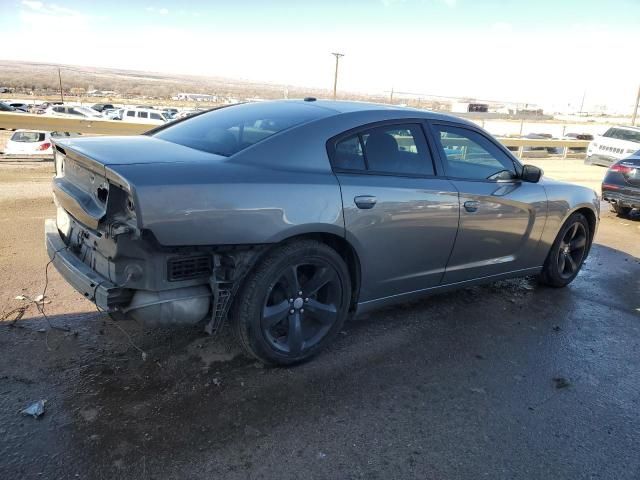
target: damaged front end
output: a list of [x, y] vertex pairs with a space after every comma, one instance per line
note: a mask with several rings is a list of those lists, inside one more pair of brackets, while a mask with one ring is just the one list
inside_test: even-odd
[[208, 246], [168, 247], [159, 244], [151, 231], [142, 228], [139, 221], [135, 189], [122, 177], [105, 165], [62, 145], [55, 145], [56, 174], [53, 180], [54, 197], [57, 208], [56, 220], [47, 220], [45, 230], [47, 250], [51, 261], [70, 284], [100, 308], [116, 317], [132, 318], [150, 326], [183, 324], [190, 325], [205, 321], [208, 333], [214, 333], [225, 319], [231, 300], [259, 249], [250, 247], [237, 248]]

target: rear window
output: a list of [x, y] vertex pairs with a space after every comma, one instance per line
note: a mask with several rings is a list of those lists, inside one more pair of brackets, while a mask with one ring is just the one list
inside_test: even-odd
[[640, 131], [636, 131], [617, 128], [610, 128], [603, 136], [605, 137], [634, 142], [640, 143]]
[[251, 103], [222, 108], [198, 115], [158, 131], [153, 136], [167, 141], [210, 153], [226, 156], [230, 156], [264, 139], [289, 128], [330, 114], [330, 111], [304, 104], [281, 102], [266, 102], [262, 103]]
[[17, 142], [41, 142], [45, 140], [45, 133], [41, 132], [15, 132], [11, 138], [12, 141]]

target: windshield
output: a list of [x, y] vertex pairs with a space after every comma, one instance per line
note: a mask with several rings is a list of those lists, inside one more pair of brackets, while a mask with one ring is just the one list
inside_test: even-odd
[[640, 131], [631, 130], [616, 128], [610, 128], [603, 136], [605, 137], [634, 142], [640, 143]]
[[276, 102], [242, 104], [218, 109], [198, 115], [163, 129], [152, 135], [158, 138], [199, 150], [225, 156], [230, 156], [266, 138], [291, 127], [328, 114], [329, 112], [322, 109], [297, 103]]

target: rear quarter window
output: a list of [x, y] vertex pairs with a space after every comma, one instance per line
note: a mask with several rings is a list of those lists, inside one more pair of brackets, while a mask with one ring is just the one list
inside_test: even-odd
[[329, 115], [329, 111], [308, 105], [292, 102], [266, 102], [242, 104], [218, 109], [195, 116], [157, 131], [152, 135], [160, 139], [210, 153], [226, 156], [230, 156], [255, 144], [271, 136], [297, 125]]

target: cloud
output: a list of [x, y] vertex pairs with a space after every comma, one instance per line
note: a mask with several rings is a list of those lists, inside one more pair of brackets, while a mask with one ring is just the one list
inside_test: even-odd
[[36, 1], [23, 0], [21, 3], [25, 6], [32, 10], [42, 10], [42, 9], [44, 5], [42, 2]]
[[157, 13], [161, 15], [167, 15], [169, 14], [169, 10], [166, 8], [158, 8], [153, 6], [149, 6], [144, 9], [147, 11], [153, 13]]

